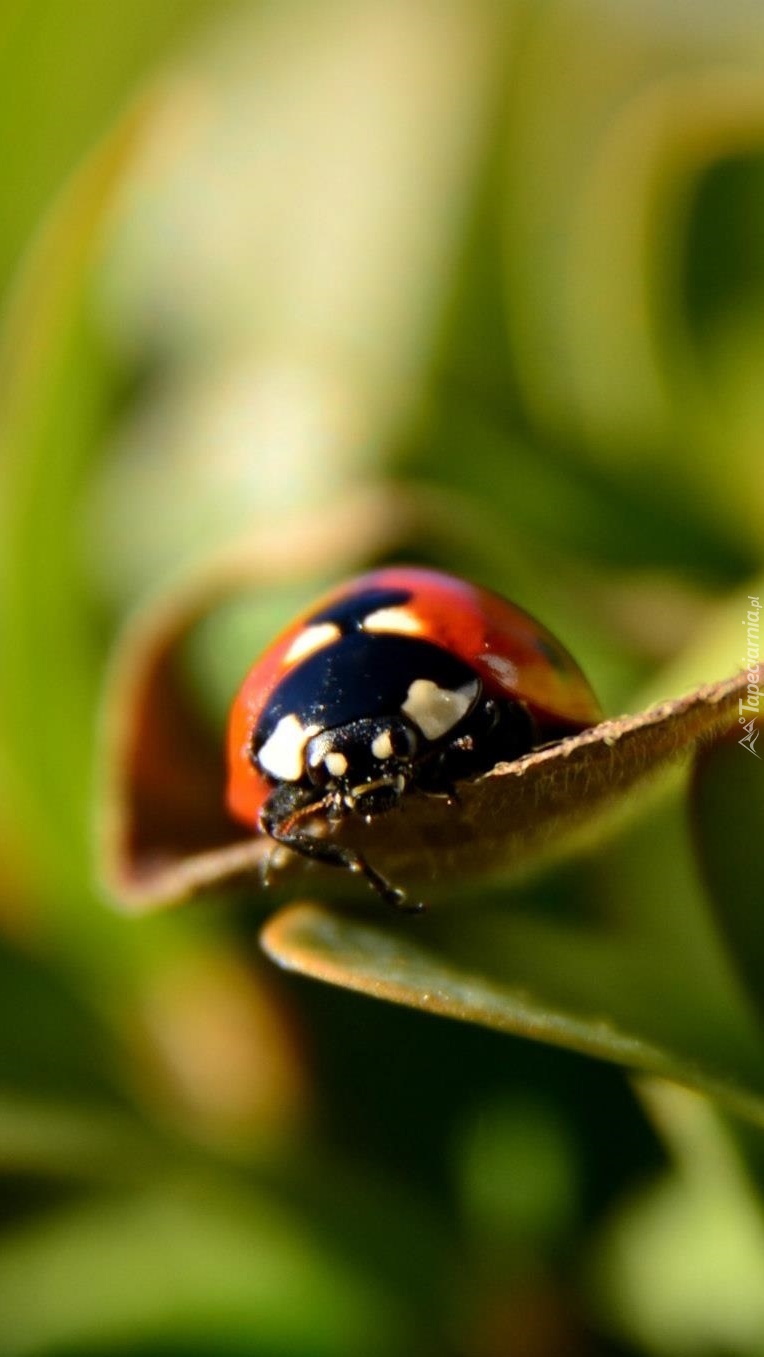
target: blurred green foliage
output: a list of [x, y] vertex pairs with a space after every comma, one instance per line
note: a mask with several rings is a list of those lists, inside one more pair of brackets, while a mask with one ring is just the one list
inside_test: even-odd
[[[764, 10], [743, 0], [682, 2], [349, 0], [239, 4], [6, 0], [0, 20], [3, 317], [0, 446], [0, 1357], [76, 1354], [454, 1354], [759, 1354], [764, 1346], [761, 1094], [762, 775], [758, 760], [731, 739], [696, 769], [693, 820], [673, 783], [627, 832], [531, 884], [455, 898], [442, 923], [450, 951], [477, 974], [489, 950], [512, 979], [603, 1026], [627, 1009], [639, 1031], [679, 1052], [687, 1083], [709, 1066], [736, 1084], [753, 1117], [745, 1131], [712, 1104], [664, 1085], [634, 1090], [615, 1066], [277, 973], [257, 952], [261, 897], [242, 908], [216, 901], [140, 922], [110, 912], [94, 880], [92, 830], [100, 703], [113, 642], [127, 616], [238, 537], [291, 521], [297, 509], [329, 519], [359, 486], [399, 483], [427, 509], [404, 554], [484, 580], [540, 615], [572, 648], [613, 713], [735, 671], [749, 596], [762, 594]], [[282, 590], [220, 607], [189, 640], [183, 660], [200, 719], [218, 733], [239, 676], [276, 627], [327, 580], [298, 559]], [[612, 946], [633, 950], [628, 982], [611, 964]]]

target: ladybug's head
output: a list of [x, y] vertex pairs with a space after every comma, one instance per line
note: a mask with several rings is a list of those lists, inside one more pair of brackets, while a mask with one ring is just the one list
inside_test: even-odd
[[328, 792], [336, 792], [346, 808], [365, 816], [376, 815], [392, 807], [398, 800], [410, 780], [419, 746], [419, 736], [412, 724], [402, 717], [388, 718], [367, 718], [322, 731], [311, 738], [305, 749], [305, 769], [310, 780], [316, 787]]

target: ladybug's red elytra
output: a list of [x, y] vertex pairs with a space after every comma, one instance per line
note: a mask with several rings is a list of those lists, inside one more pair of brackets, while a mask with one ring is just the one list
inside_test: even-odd
[[387, 903], [405, 907], [405, 896], [356, 852], [333, 841], [325, 829], [311, 833], [311, 821], [330, 827], [351, 813], [368, 819], [386, 813], [411, 791], [451, 796], [455, 784], [538, 747], [581, 731], [602, 719], [598, 702], [577, 664], [551, 633], [522, 609], [490, 591], [430, 569], [397, 566], [364, 574], [334, 589], [285, 630], [250, 669], [232, 706], [228, 737], [228, 807], [236, 818], [308, 858], [360, 872]]

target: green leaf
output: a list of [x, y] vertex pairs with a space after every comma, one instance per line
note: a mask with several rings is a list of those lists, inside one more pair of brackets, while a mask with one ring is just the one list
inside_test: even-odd
[[759, 1193], [725, 1121], [707, 1101], [657, 1081], [641, 1081], [648, 1109], [666, 1141], [673, 1164], [654, 1181], [629, 1193], [602, 1230], [587, 1266], [593, 1308], [604, 1328], [635, 1349], [665, 1357], [677, 1354], [759, 1353], [764, 1341], [764, 1221]]
[[600, 843], [565, 874], [565, 914], [549, 911], [550, 883], [539, 882], [532, 895], [527, 888], [495, 893], [490, 902], [476, 890], [453, 892], [450, 907], [436, 907], [419, 918], [384, 922], [340, 913], [314, 904], [299, 904], [283, 910], [267, 923], [261, 937], [266, 952], [280, 965], [329, 982], [432, 1012], [549, 1042], [681, 1081], [724, 1099], [730, 1107], [760, 1123], [764, 1120], [764, 1035], [736, 969], [722, 944], [698, 883], [690, 818], [676, 790], [654, 799], [648, 810], [609, 843]]
[[116, 337], [164, 354], [161, 382], [152, 384], [128, 413], [96, 493], [93, 529], [102, 582], [119, 601], [134, 599], [238, 537], [266, 532], [280, 520], [308, 507], [330, 520], [347, 487], [376, 476], [422, 401], [491, 109], [495, 49], [503, 30], [501, 11], [459, 0], [433, 15], [426, 6], [256, 5], [242, 11], [239, 21], [186, 67], [186, 80], [168, 91], [163, 128], [142, 168], [104, 282]]
[[[693, 787], [697, 848], [699, 860], [718, 922], [753, 1001], [764, 1016], [764, 874], [762, 870], [762, 857], [764, 814], [764, 749], [761, 738], [752, 746], [739, 743], [746, 733], [738, 724], [727, 739], [710, 747], [698, 762]], [[755, 729], [761, 729], [761, 718], [748, 711], [743, 719], [756, 721]]]
[[[634, 7], [608, 6], [591, 11], [553, 4], [529, 22], [522, 63], [512, 93], [505, 195], [506, 312], [523, 407], [549, 440], [599, 464], [636, 499], [656, 491], [662, 520], [676, 519], [678, 534], [706, 532], [720, 546], [726, 536], [731, 561], [741, 548], [757, 553], [761, 539], [761, 479], [749, 473], [759, 454], [762, 284], [764, 264], [758, 221], [762, 191], [760, 152], [764, 107], [760, 75], [761, 13], [750, 11], [738, 22], [707, 7], [704, 22], [663, 24], [654, 9], [643, 15]], [[698, 334], [698, 293], [705, 288], [705, 334]]]
[[93, 268], [107, 222], [153, 110], [150, 98], [136, 102], [82, 165], [51, 210], [29, 252], [6, 311], [0, 338], [0, 759], [4, 809], [29, 894], [35, 896], [48, 928], [79, 970], [91, 963], [102, 989], [105, 970], [123, 968], [148, 939], [127, 938], [99, 903], [92, 885], [91, 816], [90, 802], [95, 724], [102, 664], [101, 644], [83, 577], [80, 514], [83, 479], [99, 439], [114, 381], [88, 322], [88, 301]]
[[323, 1237], [264, 1194], [241, 1188], [235, 1195], [199, 1179], [192, 1185], [170, 1180], [162, 1187], [52, 1215], [5, 1237], [0, 1252], [0, 1310], [3, 1316], [4, 1357], [27, 1357], [48, 1350], [100, 1351], [114, 1344], [187, 1342], [210, 1351], [308, 1353], [313, 1357], [353, 1357], [361, 1351], [376, 1357], [419, 1349], [402, 1307], [371, 1274], [339, 1257]]
[[73, 1107], [70, 1103], [2, 1094], [0, 1098], [0, 1175], [29, 1176], [117, 1185], [143, 1180], [149, 1167], [166, 1169], [166, 1161], [144, 1131], [119, 1112], [111, 1109]]
[[53, 212], [20, 277], [0, 337], [3, 421], [0, 430], [0, 615], [3, 624], [0, 657], [0, 730], [16, 816], [30, 842], [29, 857], [45, 875], [50, 870], [60, 890], [65, 880], [80, 887], [87, 874], [87, 798], [93, 705], [97, 673], [92, 639], [83, 605], [74, 527], [83, 466], [92, 446], [104, 396], [103, 372], [82, 325], [83, 303], [95, 249], [144, 122], [144, 107], [135, 107], [84, 165]]
[[[380, 999], [550, 1043], [687, 1083], [721, 1098], [741, 1114], [764, 1124], [764, 1043], [731, 985], [717, 986], [685, 966], [679, 982], [676, 963], [655, 965], [649, 939], [618, 936], [608, 931], [532, 925], [504, 910], [487, 912], [464, 901], [458, 919], [418, 918], [393, 928], [306, 902], [286, 907], [270, 919], [261, 933], [261, 944], [274, 961], [288, 969]], [[683, 1011], [688, 999], [699, 1006], [697, 1021], [686, 1023]], [[712, 1029], [718, 1020], [724, 1023], [724, 1040]]]
[[[44, 0], [43, 4], [28, 4], [26, 0], [4, 0], [2, 16], [2, 42], [0, 46], [0, 155], [6, 188], [0, 231], [0, 286], [3, 292], [22, 245], [49, 202], [95, 139], [117, 115], [137, 79], [163, 59], [184, 34], [198, 26], [205, 13], [219, 14], [224, 7], [220, 0], [134, 0], [118, 9], [96, 4], [72, 4], [67, 0]], [[72, 79], [74, 72], [87, 72], [87, 77]]]

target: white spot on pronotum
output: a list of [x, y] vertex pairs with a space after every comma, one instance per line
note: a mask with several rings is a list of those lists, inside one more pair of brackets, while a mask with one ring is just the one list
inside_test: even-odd
[[368, 615], [363, 622], [363, 629], [368, 632], [419, 635], [423, 629], [422, 624], [415, 613], [403, 607], [392, 607], [380, 609]]
[[284, 663], [291, 664], [306, 657], [336, 640], [341, 634], [340, 630], [334, 623], [326, 622], [306, 627], [298, 633], [284, 657]]
[[393, 748], [390, 731], [386, 730], [376, 736], [371, 745], [371, 750], [373, 757], [379, 760], [384, 760], [390, 758], [393, 754]]
[[337, 752], [329, 752], [324, 759], [325, 766], [331, 777], [341, 777], [347, 772], [348, 762], [344, 754]]
[[474, 679], [456, 690], [441, 689], [430, 679], [417, 679], [411, 685], [402, 709], [419, 728], [428, 740], [436, 740], [452, 729], [471, 707], [479, 690], [479, 679]]
[[263, 769], [273, 777], [286, 781], [298, 781], [304, 770], [303, 754], [306, 743], [320, 728], [314, 725], [303, 728], [296, 715], [291, 714], [281, 718], [273, 731], [261, 748], [257, 756], [258, 762]]
[[518, 671], [516, 665], [509, 659], [503, 656], [490, 653], [481, 656], [481, 662], [487, 666], [507, 687], [516, 687], [518, 682]]

